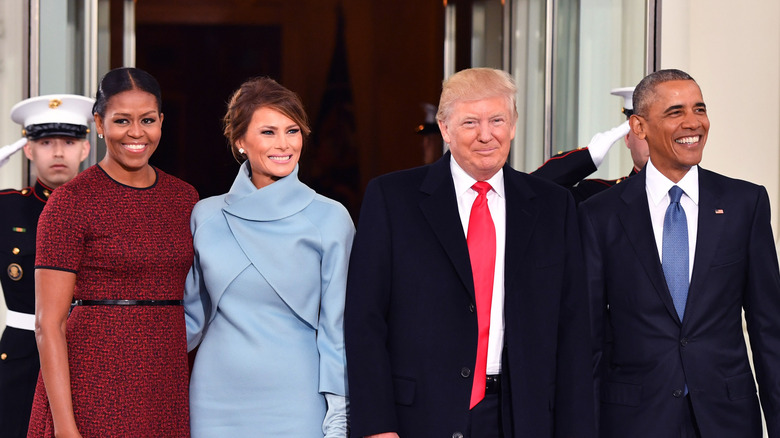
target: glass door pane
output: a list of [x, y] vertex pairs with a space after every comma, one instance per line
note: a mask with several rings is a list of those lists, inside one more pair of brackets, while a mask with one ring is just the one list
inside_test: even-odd
[[[635, 86], [645, 75], [648, 43], [646, 39], [647, 4], [631, 0], [580, 0], [580, 37], [578, 43], [579, 65], [576, 115], [578, 131], [573, 144], [560, 145], [568, 149], [586, 146], [593, 134], [615, 127], [627, 119], [620, 111], [624, 103], [621, 98], [610, 94], [611, 89]], [[633, 166], [629, 151], [620, 140], [610, 151], [595, 177], [614, 179], [627, 175]]]
[[[31, 54], [38, 54], [30, 63], [30, 95], [41, 95], [59, 93], [78, 94], [94, 98], [99, 78], [108, 68], [109, 12], [110, 0], [38, 0], [38, 21], [36, 30], [34, 16], [31, 22], [31, 28], [38, 31], [37, 47], [31, 44]], [[93, 128], [88, 138], [92, 147], [89, 156], [82, 165], [82, 169], [96, 163], [104, 150], [102, 141], [99, 145]], [[30, 167], [30, 181], [35, 181], [34, 168]]]
[[[620, 124], [625, 118], [620, 112], [623, 100], [610, 94], [610, 89], [635, 85], [644, 75], [647, 43], [646, 20], [647, 3], [630, 0], [512, 0], [511, 17], [510, 71], [518, 85], [518, 121], [511, 162], [515, 168], [532, 172], [552, 154], [585, 146], [594, 134]], [[601, 177], [619, 177], [629, 173], [631, 160], [626, 148], [616, 145], [617, 152], [610, 153], [598, 173]]]
[[503, 45], [503, 30], [504, 2], [500, 0], [475, 0], [472, 5], [472, 13], [471, 67], [488, 67], [500, 69], [503, 67], [502, 51]]
[[84, 9], [85, 0], [71, 0], [64, 2], [60, 0], [40, 0], [39, 59], [39, 80], [38, 95], [60, 93], [85, 94], [85, 62], [86, 56], [84, 43], [86, 36]]
[[548, 53], [546, 32], [547, 26], [547, 15], [546, 2], [542, 0], [513, 0], [511, 4], [511, 30], [510, 73], [514, 78], [518, 87], [517, 100], [518, 117], [515, 137], [509, 163], [517, 170], [532, 171], [543, 162], [545, 150], [545, 132], [550, 106], [546, 100], [548, 84]]

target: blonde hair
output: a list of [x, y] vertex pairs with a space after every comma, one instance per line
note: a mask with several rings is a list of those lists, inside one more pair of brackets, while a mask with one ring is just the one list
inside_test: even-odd
[[446, 122], [453, 110], [454, 105], [459, 102], [480, 100], [495, 97], [506, 97], [508, 105], [511, 109], [513, 118], [517, 120], [516, 98], [517, 88], [511, 76], [506, 71], [490, 68], [471, 68], [456, 73], [444, 81], [436, 118], [442, 122]]

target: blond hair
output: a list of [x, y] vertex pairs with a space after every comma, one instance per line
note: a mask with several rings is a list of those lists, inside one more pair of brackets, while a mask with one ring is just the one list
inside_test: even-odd
[[456, 73], [444, 81], [437, 114], [437, 121], [446, 122], [453, 110], [454, 105], [459, 102], [480, 100], [495, 97], [506, 97], [508, 108], [511, 108], [512, 116], [516, 120], [518, 115], [516, 107], [516, 98], [517, 88], [511, 76], [506, 71], [490, 68], [471, 68]]

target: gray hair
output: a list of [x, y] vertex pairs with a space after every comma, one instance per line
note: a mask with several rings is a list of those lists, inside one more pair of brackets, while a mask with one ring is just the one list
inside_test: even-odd
[[651, 73], [641, 80], [634, 90], [632, 99], [633, 103], [634, 113], [643, 117], [647, 117], [647, 112], [654, 98], [655, 92], [657, 85], [666, 82], [680, 80], [690, 80], [696, 82], [689, 74], [683, 71], [675, 69], [666, 69]]

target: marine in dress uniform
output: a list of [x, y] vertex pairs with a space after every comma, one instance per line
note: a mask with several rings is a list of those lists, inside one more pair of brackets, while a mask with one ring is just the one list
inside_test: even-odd
[[423, 103], [421, 105], [426, 114], [424, 122], [417, 126], [415, 130], [416, 134], [420, 135], [423, 155], [423, 164], [431, 164], [440, 158], [444, 152], [443, 141], [439, 127], [436, 121], [436, 113], [438, 108], [434, 105], [429, 103]]
[[[626, 122], [619, 126], [608, 131], [595, 135], [587, 147], [561, 152], [551, 158], [532, 174], [552, 181], [569, 189], [572, 193], [577, 204], [592, 196], [609, 188], [632, 176], [642, 169], [646, 163], [649, 155], [647, 143], [631, 133]], [[634, 167], [627, 176], [616, 179], [586, 179], [591, 173], [595, 172], [612, 144], [620, 138], [624, 138], [626, 145], [630, 149]], [[633, 113], [633, 106], [632, 99], [634, 87], [612, 89], [611, 94], [622, 97], [624, 102], [622, 111], [628, 119]]]
[[38, 219], [52, 191], [77, 174], [79, 166], [90, 150], [86, 139], [93, 100], [82, 96], [66, 95], [48, 95], [24, 100], [11, 109], [11, 120], [22, 125], [24, 138], [0, 150], [0, 166], [14, 153], [23, 148], [36, 167], [38, 178], [34, 186], [18, 190], [0, 190], [0, 279], [7, 309], [6, 326], [0, 339], [0, 435], [8, 438], [25, 437], [40, 365], [34, 330], [35, 297], [34, 292], [34, 265]]

